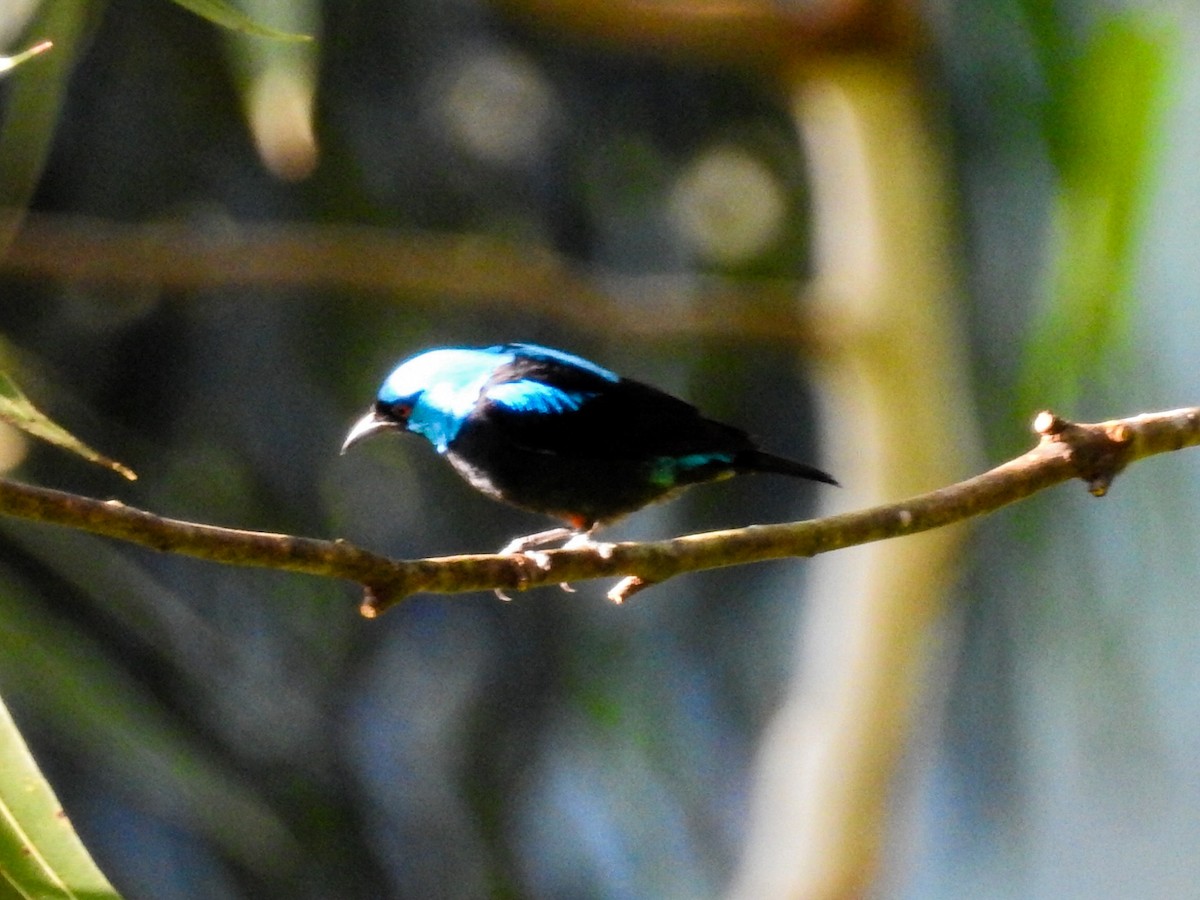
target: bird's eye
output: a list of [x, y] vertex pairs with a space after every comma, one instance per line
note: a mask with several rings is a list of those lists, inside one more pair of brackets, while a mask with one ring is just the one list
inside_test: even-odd
[[410, 401], [403, 400], [388, 402], [380, 401], [376, 403], [375, 408], [377, 414], [393, 420], [403, 424], [407, 423], [412, 411], [413, 405]]

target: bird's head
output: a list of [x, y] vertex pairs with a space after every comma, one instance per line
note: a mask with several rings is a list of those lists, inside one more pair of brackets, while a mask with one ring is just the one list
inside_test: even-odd
[[427, 438], [440, 453], [444, 453], [475, 405], [483, 387], [497, 366], [511, 358], [511, 354], [498, 353], [495, 348], [486, 350], [464, 349], [442, 349], [427, 351], [401, 363], [390, 373], [381, 386], [371, 409], [352, 426], [343, 443], [342, 452], [369, 436], [385, 431], [414, 432]]

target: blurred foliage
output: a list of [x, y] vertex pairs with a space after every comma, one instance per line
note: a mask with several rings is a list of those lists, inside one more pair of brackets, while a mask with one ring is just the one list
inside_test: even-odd
[[[253, 31], [238, 30], [225, 33], [231, 65], [250, 129], [263, 162], [276, 176], [288, 180], [306, 179], [316, 166], [318, 153], [313, 132], [313, 117], [318, 75], [319, 49], [315, 41], [285, 41], [263, 40]], [[269, 0], [243, 0], [243, 7], [255, 21], [283, 21], [293, 33], [315, 34], [319, 28], [320, 7], [316, 0], [295, 0], [283, 6]]]
[[6, 249], [20, 221], [20, 211], [28, 205], [36, 190], [63, 106], [67, 82], [81, 45], [99, 17], [103, 4], [94, 0], [81, 0], [76, 3], [44, 2], [36, 5], [25, 30], [38, 40], [52, 40], [55, 50], [42, 56], [35, 65], [22, 67], [5, 82], [4, 115], [0, 123], [0, 254]]
[[[5, 522], [4, 689], [95, 854], [127, 896], [522, 896], [535, 885], [626, 883], [634, 893], [710, 895], [733, 859], [733, 803], [749, 762], [747, 734], [762, 721], [785, 641], [770, 620], [787, 605], [752, 587], [772, 577], [769, 569], [616, 615], [592, 589], [570, 598], [534, 595], [499, 609], [491, 597], [414, 602], [371, 627], [359, 620], [349, 590], [156, 558], [90, 539]], [[540, 46], [473, 5], [341, 6], [321, 10], [320, 161], [308, 180], [289, 188], [264, 170], [245, 131], [242, 92], [270, 63], [236, 61], [245, 48], [160, 4], [109, 3], [78, 64], [33, 209], [127, 221], [176, 221], [203, 240], [236, 233], [237, 219], [302, 219], [477, 231], [547, 247], [621, 271], [675, 274], [691, 254], [665, 206], [683, 166], [749, 123], [737, 145], [770, 147], [764, 171], [798, 182], [794, 141], [781, 104], [747, 79]], [[691, 367], [608, 339], [602, 330], [570, 333], [518, 307], [489, 314], [406, 304], [408, 298], [220, 286], [187, 291], [17, 282], [1, 314], [30, 394], [138, 468], [142, 478], [121, 500], [201, 520], [346, 537], [405, 555], [496, 547], [531, 523], [468, 493], [427, 456], [403, 448], [337, 461], [338, 436], [392, 359], [421, 344], [518, 336], [566, 344], [687, 393]], [[783, 346], [757, 354], [777, 383], [752, 412], [735, 410], [751, 382], [736, 336], [715, 346], [706, 405], [766, 434], [772, 414], [797, 419], [797, 429], [779, 435], [781, 452], [808, 453], [802, 390]], [[726, 489], [640, 518], [644, 534], [680, 529], [685, 510], [698, 525], [794, 516], [794, 501], [766, 485], [748, 486], [739, 505]], [[781, 236], [803, 223], [801, 198], [782, 193], [781, 225], [761, 249], [744, 243], [738, 258], [768, 274], [791, 276], [803, 266], [803, 250]], [[32, 449], [22, 476], [105, 496], [114, 486]], [[655, 800], [653, 815], [634, 819], [624, 784]], [[746, 670], [735, 661], [753, 644], [764, 666]], [[718, 212], [731, 201], [719, 184], [703, 208]], [[634, 848], [647, 840], [666, 852], [640, 861]], [[720, 601], [733, 588], [745, 595], [735, 613]], [[605, 824], [605, 850], [581, 804]], [[663, 297], [686, 311], [688, 291]]]
[[1046, 98], [1042, 113], [1043, 133], [1058, 183], [1053, 223], [1052, 248], [1043, 309], [1031, 335], [1027, 368], [1018, 396], [1019, 410], [1049, 405], [1076, 413], [1087, 381], [1096, 377], [1119, 378], [1137, 363], [1133, 343], [1133, 284], [1139, 240], [1152, 190], [1171, 62], [1179, 42], [1173, 28], [1136, 10], [1104, 16], [1084, 29], [1082, 38], [1072, 34], [1057, 4], [1025, 3], [1045, 83]]
[[[700, 576], [613, 610], [590, 585], [568, 599], [546, 591], [500, 606], [493, 598], [419, 599], [372, 624], [357, 619], [350, 589], [264, 573], [228, 572], [17, 522], [0, 522], [0, 688], [89, 847], [126, 897], [717, 897], [738, 856], [752, 753], [790, 664], [803, 567], [789, 564]], [[349, 2], [291, 6], [182, 4], [215, 20], [240, 15], [320, 36], [319, 43], [248, 43], [159, 1], [41, 2], [24, 34], [56, 46], [0, 83], [0, 204], [54, 217], [180, 227], [196, 242], [237, 241], [241, 222], [363, 223], [393, 230], [480, 234], [562, 257], [606, 286], [621, 308], [686, 322], [711, 297], [698, 287], [711, 276], [800, 280], [808, 268], [805, 174], [786, 97], [764, 77], [552, 39], [472, 1]], [[571, 292], [572, 317], [506, 302], [482, 312], [420, 293], [207, 282], [208, 287], [113, 286], [4, 273], [0, 317], [24, 386], [50, 414], [138, 468], [136, 486], [30, 447], [19, 476], [204, 521], [349, 538], [403, 556], [492, 548], [537, 524], [474, 495], [425, 452], [402, 442], [338, 461], [338, 439], [392, 361], [421, 346], [518, 338], [561, 344], [690, 397], [798, 457], [812, 456], [813, 417], [793, 346], [729, 332], [696, 339], [679, 329], [634, 338]], [[1195, 491], [1163, 477], [1161, 492], [1124, 480], [1102, 511], [1057, 498], [1025, 536], [985, 525], [945, 644], [946, 707], [915, 747], [910, 815], [899, 815], [887, 896], [1178, 896], [1194, 883], [1196, 708], [1193, 533]], [[1019, 443], [1020, 404], [1095, 402], [1093, 379], [1154, 313], [1163, 365], [1105, 398], [1131, 404], [1192, 390], [1190, 280], [1132, 305], [1173, 68], [1188, 59], [1176, 38], [1142, 7], [1008, 0], [952, 7], [936, 16], [930, 69], [959, 158], [974, 359], [986, 425], [998, 445]], [[615, 538], [804, 516], [809, 496], [755, 482], [714, 488], [636, 517]], [[274, 168], [266, 147], [307, 147], [303, 166]], [[1187, 208], [1153, 233], [1191, 236]], [[762, 292], [753, 311], [778, 315], [780, 292]], [[1175, 121], [1175, 141], [1194, 145], [1194, 130]], [[19, 223], [0, 219], [0, 248]]]
[[[270, 27], [262, 23], [268, 19], [254, 14], [247, 15], [237, 5], [218, 0], [173, 0], [171, 1], [222, 27], [254, 37], [282, 41], [312, 41], [312, 35]], [[300, 3], [295, 5], [302, 7], [307, 4]], [[276, 6], [266, 7], [273, 10]], [[286, 14], [287, 8], [281, 11]]]
[[[0, 127], [0, 253], [8, 245], [19, 222], [18, 211], [27, 206], [36, 189], [63, 106], [63, 90], [77, 57], [103, 12], [105, 4], [97, 0], [70, 2], [47, 1], [34, 4], [24, 32], [39, 40], [52, 40], [55, 49], [31, 75], [15, 79], [17, 84], [6, 99], [5, 115]], [[311, 37], [267, 27], [222, 0], [171, 0], [213, 22], [237, 32], [274, 41], [310, 41]], [[23, 11], [18, 7], [11, 12], [18, 15]]]
[[[0, 871], [5, 885], [24, 897], [117, 897], [79, 842], [27, 750], [6, 709], [0, 703], [0, 773], [0, 823]], [[81, 34], [94, 14], [85, 3], [71, 4], [51, 2], [42, 4], [29, 29], [53, 35], [65, 60], [28, 80], [9, 111], [0, 132], [0, 255], [15, 231], [20, 209], [33, 195], [60, 109], [62, 79], [72, 63]], [[131, 469], [91, 448], [38, 410], [5, 372], [0, 371], [0, 420], [133, 480], [137, 478]], [[265, 37], [291, 39], [295, 37], [263, 27], [219, 1], [177, 0], [182, 5], [222, 25]], [[31, 643], [28, 633], [16, 641], [7, 640], [6, 663], [15, 663], [4, 685], [33, 676], [40, 679], [47, 658], [44, 652], [31, 659], [24, 651]], [[116, 736], [147, 735], [152, 731], [107, 708], [98, 719], [103, 728], [116, 728]], [[6, 72], [53, 47], [52, 41], [42, 41], [24, 52], [0, 59], [0, 72]], [[100, 706], [88, 704], [62, 711], [62, 720], [74, 722], [81, 735]], [[3, 638], [17, 637], [22, 608], [10, 607]], [[51, 675], [47, 683], [58, 683], [57, 698], [68, 698], [71, 673], [61, 680]], [[209, 793], [217, 780], [207, 774], [198, 779], [202, 794]], [[48, 634], [31, 642], [45, 647], [57, 644]], [[115, 746], [115, 741], [92, 740], [92, 746]], [[68, 667], [68, 673], [78, 672], [77, 655]], [[249, 846], [242, 841], [230, 848], [234, 853]], [[117, 693], [106, 691], [111, 700]]]
[[48, 900], [67, 900], [81, 896], [101, 900], [114, 900], [117, 895], [83, 848], [52, 791], [46, 783], [4, 705], [0, 702], [0, 886], [3, 896], [44, 898]]

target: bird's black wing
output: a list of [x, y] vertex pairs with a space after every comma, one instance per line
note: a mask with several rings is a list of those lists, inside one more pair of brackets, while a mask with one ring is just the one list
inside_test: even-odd
[[620, 378], [598, 367], [574, 365], [572, 357], [517, 353], [512, 362], [499, 367], [481, 391], [480, 401], [469, 418], [525, 448], [568, 457], [636, 459], [718, 453], [737, 453], [753, 446], [745, 432], [704, 418], [695, 407], [663, 391], [637, 381]]

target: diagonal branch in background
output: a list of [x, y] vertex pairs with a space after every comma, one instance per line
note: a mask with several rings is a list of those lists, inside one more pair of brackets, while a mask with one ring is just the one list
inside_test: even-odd
[[1116, 475], [1135, 460], [1200, 444], [1200, 407], [1147, 414], [1095, 424], [1075, 424], [1043, 411], [1033, 422], [1041, 442], [1027, 453], [971, 479], [895, 503], [813, 520], [689, 535], [663, 541], [616, 544], [505, 556], [488, 554], [394, 561], [339, 540], [332, 541], [219, 527], [166, 518], [113, 501], [103, 501], [0, 479], [0, 513], [83, 530], [166, 552], [188, 555], [224, 564], [270, 568], [354, 581], [365, 587], [362, 615], [372, 617], [418, 592], [455, 593], [484, 590], [516, 590], [603, 577], [626, 576], [608, 595], [619, 603], [637, 591], [682, 573], [788, 557], [807, 557], [837, 549], [929, 530], [990, 512], [1072, 478], [1082, 478], [1095, 496], [1104, 496]]

